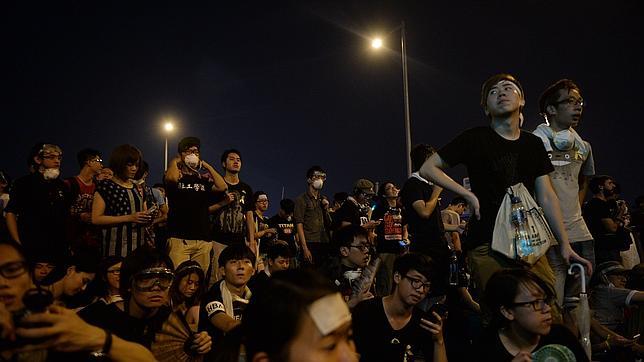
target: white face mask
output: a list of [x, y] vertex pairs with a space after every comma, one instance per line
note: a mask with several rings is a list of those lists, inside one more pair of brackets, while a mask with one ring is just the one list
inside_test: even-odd
[[320, 179], [317, 179], [312, 182], [312, 184], [313, 188], [317, 190], [318, 190], [322, 189], [324, 182], [324, 181]]
[[56, 168], [46, 168], [43, 172], [43, 177], [47, 180], [52, 180], [58, 178], [60, 174], [60, 170]]
[[185, 162], [188, 166], [192, 168], [196, 168], [199, 163], [199, 158], [197, 155], [193, 154], [189, 154], [184, 158]]
[[571, 150], [574, 145], [574, 136], [572, 132], [568, 129], [556, 132], [555, 132], [553, 136], [553, 141], [557, 149], [564, 151]]

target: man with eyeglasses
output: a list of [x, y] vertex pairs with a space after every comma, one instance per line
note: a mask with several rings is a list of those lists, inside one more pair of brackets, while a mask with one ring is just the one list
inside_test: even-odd
[[421, 360], [439, 362], [448, 361], [443, 336], [443, 326], [442, 317], [434, 312], [430, 315], [421, 311], [417, 306], [429, 293], [432, 270], [431, 259], [423, 254], [415, 253], [410, 253], [400, 256], [395, 260], [393, 270], [393, 290], [391, 294], [385, 297], [368, 300], [357, 305], [352, 314], [356, 348], [361, 357], [361, 361], [388, 361]]
[[57, 260], [62, 260], [67, 256], [69, 249], [65, 225], [68, 218], [70, 202], [68, 189], [59, 177], [63, 151], [55, 144], [39, 143], [32, 147], [28, 161], [34, 172], [15, 180], [10, 196], [10, 200], [5, 210], [7, 226], [11, 238], [22, 244], [28, 257], [49, 256]]
[[76, 251], [83, 249], [87, 249], [98, 250], [102, 236], [99, 228], [92, 224], [91, 219], [92, 202], [96, 188], [95, 177], [100, 174], [103, 168], [103, 162], [100, 152], [94, 149], [88, 148], [78, 151], [77, 158], [80, 169], [79, 175], [65, 179], [65, 182], [70, 191], [70, 198], [71, 202], [70, 211], [70, 217], [67, 224], [67, 230], [72, 249]]
[[353, 292], [358, 289], [357, 283], [361, 283], [361, 277], [363, 272], [368, 265], [375, 251], [368, 239], [369, 235], [366, 229], [358, 225], [351, 224], [340, 228], [333, 235], [332, 247], [334, 252], [327, 262], [323, 264], [321, 270], [336, 286], [351, 309], [363, 300], [373, 298], [373, 284], [359, 288], [360, 292]]
[[[156, 340], [156, 333], [160, 331], [172, 312], [169, 306], [169, 290], [174, 280], [171, 260], [164, 254], [158, 250], [146, 247], [139, 247], [123, 261], [120, 273], [119, 289], [123, 300], [109, 304], [96, 303], [82, 310], [78, 313], [86, 322], [104, 329], [125, 340], [138, 343], [150, 349]], [[204, 354], [209, 352], [212, 344], [210, 336], [204, 331], [186, 339], [187, 347], [197, 354]]]
[[[582, 115], [584, 103], [580, 88], [570, 79], [561, 79], [547, 87], [539, 99], [539, 109], [546, 122], [537, 126], [533, 133], [541, 138], [554, 169], [549, 175], [550, 180], [560, 202], [563, 223], [569, 238], [572, 249], [595, 266], [595, 258], [593, 237], [582, 216], [581, 205], [588, 189], [589, 180], [595, 173], [594, 161], [591, 145], [580, 136], [575, 129], [579, 124]], [[547, 257], [556, 277], [555, 289], [558, 305], [563, 306], [574, 306], [581, 289], [580, 278], [567, 275], [568, 266], [557, 246], [552, 246], [548, 252]]]
[[222, 176], [200, 157], [200, 140], [195, 137], [185, 137], [178, 144], [178, 156], [171, 160], [165, 177], [166, 189], [169, 207], [167, 223], [167, 244], [169, 256], [176, 266], [188, 260], [194, 260], [199, 263], [204, 271], [208, 270], [210, 263], [210, 254], [212, 247], [209, 220], [209, 207], [215, 192], [221, 192], [227, 189]]

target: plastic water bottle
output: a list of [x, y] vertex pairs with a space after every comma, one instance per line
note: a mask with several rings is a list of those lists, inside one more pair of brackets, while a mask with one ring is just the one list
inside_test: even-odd
[[458, 258], [455, 252], [452, 249], [451, 253], [449, 265], [449, 284], [452, 286], [458, 286], [459, 282], [459, 267]]
[[517, 255], [522, 258], [533, 253], [533, 249], [530, 243], [530, 239], [524, 206], [521, 199], [514, 195], [511, 199], [511, 219], [514, 229], [514, 243]]

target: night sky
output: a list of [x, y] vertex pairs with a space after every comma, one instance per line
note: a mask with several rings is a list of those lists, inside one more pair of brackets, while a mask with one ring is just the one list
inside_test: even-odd
[[[628, 201], [643, 193], [642, 127], [643, 71], [642, 14], [635, 1], [574, 2], [558, 1], [466, 2], [375, 2], [312, 3], [298, 2], [213, 2], [209, 5], [172, 5], [105, 2], [70, 2], [65, 6], [34, 3], [5, 5], [2, 21], [5, 90], [0, 143], [0, 167], [15, 178], [26, 173], [26, 156], [31, 145], [40, 140], [60, 144], [64, 150], [63, 177], [77, 173], [75, 153], [83, 147], [98, 148], [106, 161], [114, 146], [128, 142], [140, 148], [151, 166], [153, 183], [161, 180], [164, 136], [161, 127], [164, 117], [174, 117], [179, 129], [170, 137], [171, 156], [180, 137], [192, 135], [202, 138], [202, 156], [220, 169], [218, 160], [224, 148], [240, 148], [244, 160], [241, 178], [256, 190], [265, 190], [273, 200], [273, 212], [283, 186], [292, 199], [305, 189], [305, 170], [317, 163], [329, 172], [325, 194], [349, 190], [356, 179], [364, 176], [378, 182], [389, 178], [401, 184], [406, 176], [399, 32], [395, 30], [403, 19], [407, 23], [412, 131], [412, 143], [429, 143], [438, 148], [467, 128], [488, 123], [479, 106], [480, 84], [490, 75], [503, 71], [517, 75], [527, 94], [525, 129], [533, 130], [540, 121], [536, 104], [544, 87], [563, 77], [577, 81], [587, 106], [578, 131], [593, 144], [597, 173], [615, 175]], [[376, 52], [370, 49], [369, 37], [382, 34], [389, 50]], [[461, 179], [464, 170], [456, 167], [451, 174]]]

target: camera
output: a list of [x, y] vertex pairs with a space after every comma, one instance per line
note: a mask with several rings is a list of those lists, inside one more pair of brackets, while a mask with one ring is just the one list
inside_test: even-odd
[[448, 315], [448, 306], [442, 303], [435, 303], [426, 311], [424, 313], [421, 317], [433, 323], [438, 323], [438, 322], [437, 318], [433, 315], [433, 312], [436, 312], [444, 322]]
[[[12, 313], [13, 326], [17, 328], [35, 328], [47, 326], [49, 324], [43, 323], [30, 323], [24, 322], [24, 318], [32, 314], [45, 312], [49, 306], [53, 303], [53, 294], [47, 290], [40, 288], [31, 288], [25, 292], [22, 298], [24, 308]], [[37, 344], [44, 341], [40, 339], [28, 339], [19, 337], [14, 341], [0, 339], [0, 351], [10, 349], [17, 348], [29, 344]]]

